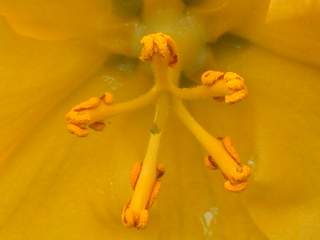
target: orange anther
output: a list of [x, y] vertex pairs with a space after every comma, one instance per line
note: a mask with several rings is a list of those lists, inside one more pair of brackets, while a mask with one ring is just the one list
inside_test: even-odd
[[141, 229], [145, 228], [148, 222], [149, 217], [149, 213], [148, 210], [145, 209], [141, 211], [138, 222], [137, 221], [136, 227], [137, 229]]
[[224, 76], [224, 81], [225, 79], [228, 88], [233, 92], [225, 97], [225, 102], [228, 103], [234, 103], [239, 101], [243, 99], [248, 95], [248, 91], [243, 78], [237, 74], [232, 72], [226, 72]]
[[[131, 205], [131, 201], [123, 208], [122, 215], [122, 220], [125, 226], [131, 227], [135, 227], [139, 229], [145, 227], [147, 223], [148, 217], [148, 210], [150, 209], [156, 198], [159, 193], [160, 188], [161, 184], [159, 180], [163, 175], [164, 173], [164, 167], [162, 164], [158, 164], [156, 171], [156, 179], [149, 194], [148, 198], [145, 203], [145, 205], [143, 209], [137, 210], [134, 211], [132, 206]], [[136, 190], [136, 185], [138, 181], [142, 167], [142, 163], [140, 162], [136, 162], [133, 167], [132, 172], [131, 170], [130, 182], [133, 189]]]
[[159, 163], [157, 166], [157, 179], [161, 178], [164, 174], [165, 170], [165, 169], [164, 165]]
[[150, 197], [147, 205], [147, 209], [149, 209], [151, 207], [155, 200], [158, 194], [159, 194], [161, 183], [160, 181], [156, 181], [153, 187], [153, 189], [150, 195]]
[[140, 162], [136, 162], [133, 167], [131, 171], [130, 180], [131, 186], [134, 190], [135, 188], [136, 184], [140, 174], [142, 166], [142, 163]]
[[89, 127], [96, 131], [101, 131], [104, 129], [105, 125], [101, 116], [103, 116], [102, 111], [105, 111], [107, 105], [112, 104], [112, 96], [110, 93], [106, 93], [99, 98], [95, 97], [91, 97], [91, 98], [81, 103], [74, 107], [66, 114], [66, 118], [68, 127], [69, 131], [73, 133], [78, 136], [87, 136], [89, 132], [88, 132], [87, 128]]
[[225, 98], [225, 102], [230, 104], [235, 103], [245, 98], [248, 94], [248, 92], [246, 88], [235, 92], [231, 94], [226, 96]]
[[225, 189], [230, 190], [228, 191], [236, 192], [243, 191], [245, 188], [246, 190], [246, 188], [248, 184], [248, 182], [241, 182], [236, 184], [232, 184], [230, 181], [226, 181], [224, 184]]
[[73, 110], [78, 112], [79, 111], [90, 109], [96, 108], [100, 103], [100, 99], [96, 97], [91, 97], [91, 98], [81, 103], [73, 108]]
[[67, 124], [67, 128], [71, 133], [76, 135], [80, 137], [84, 137], [88, 135], [88, 130], [84, 128], [81, 128], [80, 126], [70, 123], [71, 124]]
[[239, 164], [241, 164], [239, 155], [233, 145], [230, 137], [226, 136], [227, 137], [222, 138], [222, 140], [221, 140], [223, 144], [223, 145], [226, 150], [235, 161]]
[[103, 94], [100, 98], [100, 99], [104, 101], [104, 103], [108, 105], [113, 103], [113, 95], [111, 93], [107, 92]]
[[229, 156], [229, 158], [225, 158], [225, 160], [218, 165], [211, 155], [205, 157], [204, 161], [206, 166], [211, 169], [215, 169], [219, 168], [226, 181], [224, 185], [226, 189], [234, 192], [244, 190], [247, 185], [248, 178], [250, 175], [250, 168], [246, 165], [241, 163], [239, 156], [232, 143], [230, 137], [226, 137], [222, 138], [218, 138], [221, 142], [224, 149]]
[[127, 227], [134, 227], [138, 229], [142, 229], [146, 227], [148, 221], [149, 215], [148, 210], [146, 209], [141, 210], [138, 214], [134, 214], [132, 210], [130, 208], [130, 202], [127, 204], [126, 204], [122, 211], [121, 215], [122, 223]]
[[214, 83], [223, 78], [224, 74], [223, 72], [217, 71], [208, 70], [202, 74], [201, 79], [202, 84], [208, 86], [212, 86]]
[[210, 169], [214, 170], [218, 169], [218, 166], [211, 155], [208, 155], [204, 157], [204, 162], [205, 166], [209, 168]]
[[151, 61], [154, 55], [158, 55], [165, 59], [169, 66], [173, 66], [177, 63], [178, 59], [176, 47], [174, 40], [169, 36], [165, 34], [161, 33], [153, 33], [155, 34], [150, 34], [143, 37], [141, 41], [141, 43], [143, 46], [140, 56], [140, 60], [145, 61]]
[[95, 122], [91, 124], [90, 123], [89, 127], [94, 130], [97, 131], [101, 131], [105, 128], [105, 124], [102, 122]]

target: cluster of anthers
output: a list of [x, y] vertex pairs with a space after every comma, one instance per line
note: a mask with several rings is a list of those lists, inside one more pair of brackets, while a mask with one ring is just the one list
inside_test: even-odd
[[143, 161], [135, 164], [132, 171], [130, 180], [133, 191], [132, 199], [124, 207], [122, 213], [122, 221], [124, 225], [140, 229], [145, 227], [148, 220], [149, 210], [159, 192], [160, 186], [160, 179], [164, 173], [164, 167], [156, 162], [162, 133], [165, 127], [170, 106], [179, 118], [207, 151], [209, 155], [204, 158], [205, 165], [211, 169], [220, 169], [225, 180], [224, 187], [228, 190], [236, 192], [245, 189], [250, 172], [250, 168], [246, 165], [241, 163], [238, 155], [229, 137], [217, 138], [210, 135], [191, 115], [181, 100], [193, 100], [201, 98], [211, 98], [230, 103], [238, 102], [247, 96], [247, 89], [243, 79], [237, 73], [214, 71], [210, 70], [203, 73], [201, 79], [201, 84], [195, 87], [185, 88], [179, 87], [179, 77], [180, 73], [178, 57], [175, 42], [171, 37], [162, 33], [155, 33], [143, 37], [141, 41], [142, 48], [139, 60], [151, 62], [154, 75], [154, 85], [148, 92], [126, 102], [114, 103], [111, 93], [106, 93], [99, 97], [94, 97], [74, 107], [66, 116], [68, 130], [75, 135], [82, 137], [87, 136], [90, 128], [97, 131], [104, 130], [104, 119], [123, 112], [133, 111], [154, 103], [156, 106], [153, 124], [154, 128], [151, 132], [147, 151]]

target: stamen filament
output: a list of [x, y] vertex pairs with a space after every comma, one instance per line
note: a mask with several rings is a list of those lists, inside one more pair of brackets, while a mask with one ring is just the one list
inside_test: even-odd
[[169, 88], [170, 84], [170, 81], [168, 76], [169, 70], [165, 61], [162, 57], [156, 55], [156, 56], [153, 57], [152, 62], [153, 74], [154, 72], [155, 87], [160, 91], [165, 91]]
[[[223, 168], [224, 172], [232, 172], [232, 170], [235, 166], [234, 161], [230, 159], [229, 155], [225, 151], [220, 141], [209, 134], [191, 115], [181, 101], [177, 100], [174, 100], [174, 108], [178, 116], [184, 124], [192, 133], [198, 140], [207, 151], [213, 156], [215, 156], [216, 161], [220, 168]], [[225, 164], [230, 163], [231, 164]]]
[[171, 84], [170, 88], [170, 92], [172, 92], [175, 96], [184, 100], [194, 100], [204, 98], [216, 98], [223, 97], [231, 93], [230, 89], [227, 87], [223, 81], [218, 81], [218, 82], [213, 85], [213, 86], [209, 87], [202, 85], [190, 88], [179, 88], [172, 84]]
[[[245, 171], [242, 175], [242, 165], [235, 161], [226, 150], [222, 142], [216, 138], [212, 136], [194, 119], [180, 100], [174, 98], [173, 102], [173, 106], [176, 113], [181, 120], [184, 124], [192, 133], [206, 150], [208, 151], [211, 156], [214, 156], [215, 162], [218, 166], [229, 183], [236, 185], [241, 183], [242, 184], [246, 181], [249, 174], [249, 170], [246, 166]], [[243, 189], [238, 190], [244, 190]]]
[[98, 119], [102, 120], [108, 117], [111, 117], [122, 113], [134, 111], [141, 108], [153, 103], [156, 98], [158, 97], [159, 93], [158, 88], [154, 87], [147, 92], [131, 100], [124, 102], [116, 104], [110, 105], [102, 105], [100, 109], [95, 109], [97, 110], [92, 112], [92, 116], [94, 119]]

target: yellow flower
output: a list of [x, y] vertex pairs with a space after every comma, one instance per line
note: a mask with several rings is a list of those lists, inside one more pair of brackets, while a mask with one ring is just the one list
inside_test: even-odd
[[[113, 1], [93, 0], [36, 1], [2, 0], [0, 6], [1, 56], [0, 60], [2, 137], [0, 143], [1, 174], [0, 179], [0, 239], [239, 239], [311, 239], [319, 236], [319, 166], [318, 115], [319, 41], [317, 4], [309, 1], [294, 1], [289, 9], [287, 1], [190, 1]], [[110, 119], [105, 130], [82, 139], [75, 138], [66, 132], [63, 120], [65, 114], [73, 105], [109, 90], [118, 101], [128, 100], [146, 91], [152, 84], [152, 76], [146, 65], [138, 63], [139, 40], [144, 34], [164, 31], [175, 39], [179, 48], [183, 73], [183, 84], [192, 84], [204, 70], [213, 69], [236, 72], [244, 77], [251, 94], [246, 101], [230, 107], [208, 100], [190, 103], [188, 107], [200, 123], [216, 136], [232, 135], [242, 159], [253, 167], [253, 175], [247, 192], [236, 194], [224, 191], [221, 176], [206, 170], [200, 160], [204, 154], [196, 141], [174, 116], [170, 119], [167, 133], [163, 135], [159, 158], [166, 166], [167, 172], [162, 181], [161, 195], [153, 208], [148, 228], [141, 232], [124, 228], [119, 217], [124, 201], [130, 197], [129, 174], [133, 163], [144, 158], [154, 108], [147, 108]], [[236, 34], [244, 38], [235, 37], [225, 32]]]

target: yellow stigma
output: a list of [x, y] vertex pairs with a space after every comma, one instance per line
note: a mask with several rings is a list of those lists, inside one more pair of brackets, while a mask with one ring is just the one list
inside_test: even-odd
[[246, 189], [251, 168], [242, 163], [229, 137], [217, 138], [210, 135], [191, 115], [185, 106], [182, 100], [195, 100], [203, 98], [210, 98], [222, 100], [226, 103], [235, 103], [245, 98], [248, 93], [247, 88], [242, 77], [235, 73], [209, 70], [202, 74], [201, 83], [197, 86], [189, 88], [183, 88], [179, 87], [180, 70], [178, 62], [178, 55], [175, 41], [169, 36], [163, 33], [153, 33], [143, 37], [141, 41], [142, 47], [139, 59], [150, 62], [153, 70], [154, 78], [154, 85], [149, 91], [135, 98], [125, 102], [116, 103], [111, 93], [106, 93], [99, 97], [93, 97], [71, 109], [66, 115], [67, 127], [70, 132], [81, 137], [87, 136], [90, 128], [96, 131], [102, 131], [105, 126], [104, 121], [105, 119], [124, 112], [133, 111], [151, 104], [156, 105], [153, 123], [153, 128], [150, 132], [149, 144], [143, 161], [135, 164], [130, 177], [130, 182], [133, 190], [132, 197], [124, 207], [121, 216], [123, 224], [128, 227], [143, 228], [147, 225], [150, 209], [160, 190], [160, 179], [164, 173], [164, 167], [158, 163], [158, 153], [161, 146], [161, 137], [166, 128], [169, 109], [173, 111], [207, 151], [208, 155], [205, 159], [205, 165], [212, 169], [219, 169], [225, 179], [224, 187], [228, 190], [236, 192]]

